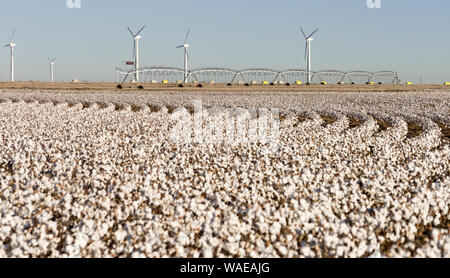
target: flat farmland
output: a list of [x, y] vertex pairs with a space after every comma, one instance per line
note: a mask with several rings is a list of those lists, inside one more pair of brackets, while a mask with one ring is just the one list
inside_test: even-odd
[[[290, 86], [282, 85], [265, 85], [259, 84], [246, 86], [242, 84], [234, 84], [230, 87], [225, 84], [214, 84], [202, 83], [202, 91], [211, 92], [209, 91], [228, 92], [241, 92], [245, 91], [254, 92], [327, 92], [331, 91], [340, 92], [398, 92], [418, 91], [441, 90], [450, 90], [450, 85], [401, 85], [387, 84], [365, 85], [357, 84], [353, 85], [349, 84], [337, 85], [339, 84], [319, 85], [321, 84], [302, 85], [290, 84]], [[178, 87], [178, 85], [173, 83], [169, 84], [163, 84], [141, 83], [138, 84], [124, 83], [122, 90], [116, 88], [119, 83], [103, 82], [81, 82], [77, 83], [63, 82], [16, 82], [12, 83], [8, 82], [0, 82], [0, 89], [29, 89], [44, 90], [48, 89], [53, 90], [76, 90], [81, 91], [86, 90], [121, 91], [135, 91], [140, 84], [144, 87], [143, 91], [199, 91], [197, 84], [185, 84], [183, 88]]]

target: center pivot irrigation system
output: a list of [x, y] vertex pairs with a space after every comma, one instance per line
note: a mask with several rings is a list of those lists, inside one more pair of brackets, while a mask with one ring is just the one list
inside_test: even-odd
[[311, 43], [313, 40], [313, 35], [317, 33], [318, 29], [314, 30], [310, 35], [306, 35], [302, 27], [299, 28], [305, 39], [305, 52], [306, 70], [298, 69], [292, 69], [281, 71], [270, 69], [253, 69], [237, 70], [225, 68], [204, 68], [189, 70], [188, 64], [190, 60], [188, 49], [191, 45], [187, 43], [191, 31], [189, 29], [183, 43], [175, 48], [184, 49], [184, 67], [182, 68], [159, 66], [139, 68], [139, 50], [138, 46], [139, 40], [143, 37], [139, 36], [145, 26], [135, 34], [127, 27], [132, 36], [134, 41], [133, 52], [133, 61], [126, 62], [127, 66], [134, 66], [129, 69], [116, 68], [116, 82], [140, 82], [163, 83], [181, 83], [196, 82], [203, 83], [207, 82], [212, 83], [241, 84], [284, 84], [288, 85], [293, 84], [330, 83], [345, 84], [370, 84], [374, 83], [385, 84], [399, 84], [398, 73], [391, 71], [370, 72], [360, 71], [345, 72], [333, 70], [326, 70], [313, 72], [311, 66]]
[[[359, 71], [345, 72], [333, 70], [326, 70], [314, 72], [298, 69], [292, 69], [280, 71], [271, 69], [249, 69], [239, 70], [224, 68], [203, 68], [190, 70], [186, 79], [185, 78], [185, 70], [182, 68], [168, 67], [146, 67], [140, 69], [141, 82], [156, 83], [181, 83], [185, 80], [189, 83], [232, 84], [240, 84], [245, 85], [258, 84], [285, 85], [298, 84], [308, 84], [308, 76], [310, 76], [310, 83], [317, 84], [398, 84], [399, 80], [397, 73], [392, 71], [368, 72], [364, 71]], [[132, 77], [134, 73], [124, 69], [116, 68], [116, 82], [133, 82]]]

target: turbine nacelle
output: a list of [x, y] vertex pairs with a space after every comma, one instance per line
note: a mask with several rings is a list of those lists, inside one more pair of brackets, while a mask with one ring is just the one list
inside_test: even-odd
[[185, 49], [190, 47], [190, 45], [186, 43], [188, 39], [190, 34], [190, 30], [188, 30], [188, 33], [187, 31], [185, 39], [182, 45], [177, 46], [177, 48], [185, 48]]
[[186, 49], [190, 47], [190, 45], [189, 44], [186, 44], [178, 46], [175, 48], [185, 48]]

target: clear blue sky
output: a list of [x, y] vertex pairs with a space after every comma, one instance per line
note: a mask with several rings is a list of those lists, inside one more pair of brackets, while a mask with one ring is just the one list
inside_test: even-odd
[[[304, 40], [298, 29], [301, 24], [308, 33], [319, 27], [314, 41], [312, 51], [313, 70], [334, 69], [345, 71], [356, 70], [376, 71], [381, 70], [393, 70], [399, 72], [402, 79], [417, 82], [422, 74], [424, 83], [440, 83], [450, 80], [450, 0], [381, 0], [381, 9], [368, 9], [365, 0], [209, 0], [82, 0], [82, 9], [67, 9], [66, 0], [0, 0], [0, 41], [3, 45], [8, 42], [13, 25], [17, 28], [16, 37], [16, 80], [49, 80], [48, 56], [56, 57], [55, 78], [58, 82], [75, 79], [93, 81], [114, 81], [114, 68], [132, 57], [132, 39], [126, 28], [128, 24], [135, 30], [141, 26], [146, 25], [141, 42], [141, 66], [153, 65], [182, 66], [183, 60], [182, 50], [174, 48], [183, 41], [187, 29], [191, 29], [190, 52], [192, 67], [216, 66], [240, 69], [258, 67], [279, 69], [296, 68], [305, 68], [304, 56]], [[9, 50], [2, 47], [0, 51], [0, 80], [9, 80]]]

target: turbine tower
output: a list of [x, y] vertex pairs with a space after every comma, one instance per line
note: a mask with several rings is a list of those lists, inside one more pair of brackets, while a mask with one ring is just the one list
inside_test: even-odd
[[139, 35], [146, 26], [144, 26], [135, 34], [133, 33], [129, 27], [127, 27], [132, 36], [134, 41], [133, 54], [135, 69], [135, 81], [138, 82], [139, 82], [139, 39], [143, 38]]
[[53, 59], [47, 58], [49, 59], [50, 67], [50, 81], [53, 82], [54, 82], [54, 64], [56, 60], [57, 59]]
[[188, 30], [183, 44], [179, 46], [176, 47], [179, 48], [184, 48], [184, 81], [182, 82], [186, 83], [187, 81], [189, 71], [188, 70], [188, 60], [190, 60], [189, 57], [187, 49], [191, 46], [190, 45], [185, 43], [187, 42], [190, 32], [190, 30]]
[[10, 81], [13, 82], [14, 82], [14, 48], [16, 45], [13, 41], [13, 40], [15, 33], [15, 29], [14, 29], [9, 43], [4, 46], [5, 47], [10, 47], [11, 52], [10, 69]]
[[317, 29], [308, 36], [306, 36], [306, 35], [301, 27], [300, 26], [301, 31], [304, 36], [306, 42], [305, 47], [305, 60], [307, 60], [307, 73], [308, 77], [307, 78], [307, 83], [310, 84], [311, 82], [311, 43], [313, 40], [312, 36], [319, 30]]

